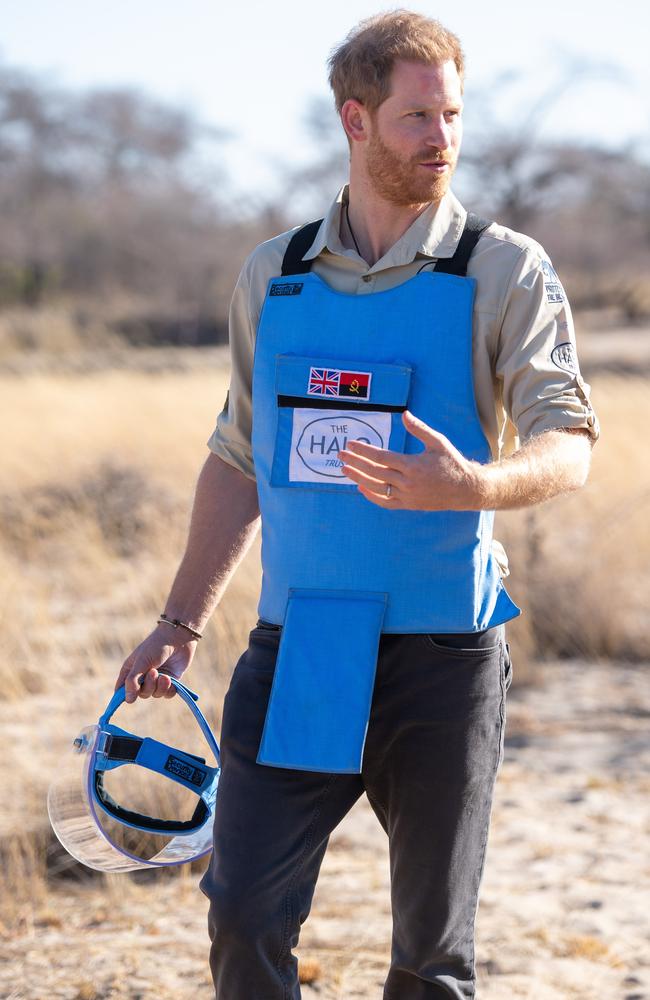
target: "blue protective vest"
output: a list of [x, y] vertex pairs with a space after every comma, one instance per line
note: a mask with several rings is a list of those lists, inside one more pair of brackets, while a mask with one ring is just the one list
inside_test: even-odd
[[253, 452], [262, 518], [263, 581], [258, 614], [267, 621], [284, 626], [258, 762], [280, 766], [331, 771], [360, 771], [380, 633], [475, 632], [507, 621], [520, 613], [504, 589], [491, 549], [493, 511], [391, 511], [370, 503], [342, 473], [338, 452], [353, 438], [409, 454], [423, 450], [421, 442], [407, 435], [400, 416], [406, 408], [449, 439], [467, 458], [484, 463], [491, 461], [490, 449], [479, 421], [472, 383], [472, 312], [476, 280], [451, 273], [421, 273], [393, 289], [361, 297], [337, 293], [312, 273], [271, 278], [258, 327], [253, 374]]

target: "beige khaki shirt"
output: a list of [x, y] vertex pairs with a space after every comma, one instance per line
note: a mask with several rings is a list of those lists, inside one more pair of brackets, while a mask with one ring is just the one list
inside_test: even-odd
[[[543, 248], [530, 238], [493, 222], [480, 238], [469, 262], [468, 274], [477, 281], [473, 317], [473, 379], [479, 417], [495, 461], [508, 454], [533, 435], [556, 428], [587, 428], [596, 440], [599, 426], [589, 400], [589, 388], [578, 372], [572, 316], [564, 291]], [[439, 258], [452, 258], [468, 214], [450, 190], [438, 205], [427, 208], [381, 259], [371, 267], [354, 251], [342, 246], [341, 225], [346, 225], [344, 208], [348, 195], [347, 185], [339, 192], [304, 259], [313, 259], [312, 271], [336, 291], [350, 295], [370, 295], [399, 285]], [[257, 246], [245, 262], [233, 294], [229, 322], [232, 367], [229, 394], [208, 445], [223, 460], [254, 479], [251, 445], [251, 382], [256, 333], [269, 279], [281, 274], [282, 259], [294, 229]]]

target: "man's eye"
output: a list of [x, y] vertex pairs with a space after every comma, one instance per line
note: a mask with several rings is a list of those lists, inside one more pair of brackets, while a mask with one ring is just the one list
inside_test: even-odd
[[423, 111], [417, 111], [409, 114], [410, 117], [424, 117], [426, 113]]

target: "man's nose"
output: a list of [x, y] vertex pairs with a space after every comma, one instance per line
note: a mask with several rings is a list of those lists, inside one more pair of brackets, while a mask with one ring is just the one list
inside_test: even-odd
[[434, 147], [443, 151], [449, 148], [451, 144], [451, 129], [449, 123], [443, 119], [432, 122], [426, 138], [427, 145]]

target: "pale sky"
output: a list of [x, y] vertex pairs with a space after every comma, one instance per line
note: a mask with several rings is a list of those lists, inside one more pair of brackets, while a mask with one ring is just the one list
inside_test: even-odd
[[[11, 5], [5, 0], [0, 26], [0, 57], [12, 65], [47, 73], [52, 82], [70, 86], [135, 84], [156, 96], [191, 105], [205, 120], [223, 127], [233, 136], [224, 147], [225, 160], [237, 192], [271, 192], [275, 163], [311, 161], [318, 151], [308, 145], [301, 119], [310, 96], [327, 96], [326, 61], [329, 51], [360, 18], [394, 6], [360, 0], [327, 0], [319, 5], [300, 0], [244, 0], [226, 4], [212, 0], [72, 0], [21, 0]], [[403, 5], [438, 18], [460, 36], [467, 58], [467, 90], [483, 88], [500, 73], [522, 71], [526, 75], [513, 91], [512, 105], [498, 107], [498, 116], [519, 115], [575, 58], [592, 67], [591, 74], [566, 93], [547, 117], [545, 134], [595, 141], [615, 148], [629, 142], [650, 146], [650, 7], [639, 0], [593, 0], [587, 3], [570, 0], [483, 2], [467, 0], [445, 7], [427, 2]], [[621, 79], [606, 70], [616, 66]]]

